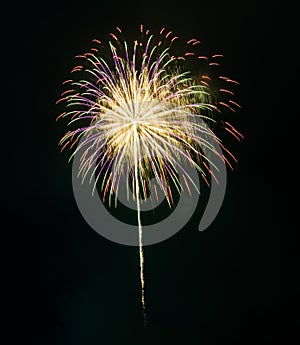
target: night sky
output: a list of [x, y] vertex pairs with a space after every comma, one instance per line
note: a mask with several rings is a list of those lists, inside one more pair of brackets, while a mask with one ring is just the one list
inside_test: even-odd
[[[3, 129], [3, 169], [8, 177], [1, 181], [7, 193], [2, 210], [10, 221], [4, 229], [8, 239], [4, 241], [10, 295], [6, 299], [13, 324], [12, 336], [18, 335], [19, 342], [34, 345], [199, 344], [206, 345], [267, 344], [300, 342], [299, 293], [299, 246], [297, 242], [297, 225], [291, 225], [297, 203], [291, 199], [299, 178], [293, 164], [298, 156], [290, 154], [295, 147], [293, 131], [297, 116], [296, 72], [297, 66], [294, 9], [288, 2], [254, 1], [187, 1], [111, 2], [98, 1], [62, 2], [47, 1], [17, 5], [11, 11], [15, 24], [4, 30], [9, 48], [3, 68], [9, 77], [3, 81], [9, 96], [4, 100]], [[177, 34], [198, 38], [209, 53], [223, 53], [227, 74], [240, 82], [238, 98], [242, 108], [234, 117], [233, 122], [246, 138], [241, 142], [229, 142], [239, 162], [228, 174], [227, 192], [221, 210], [212, 225], [202, 233], [196, 231], [200, 216], [195, 214], [182, 230], [168, 240], [145, 248], [146, 300], [149, 325], [144, 330], [140, 303], [139, 260], [137, 248], [117, 244], [102, 237], [90, 228], [81, 215], [74, 200], [71, 181], [71, 164], [67, 163], [68, 153], [60, 153], [57, 143], [65, 131], [65, 127], [54, 121], [61, 109], [54, 105], [62, 90], [61, 83], [68, 78], [76, 55], [89, 49], [93, 38], [102, 39], [117, 26], [133, 32], [142, 24], [155, 30], [165, 26]]]

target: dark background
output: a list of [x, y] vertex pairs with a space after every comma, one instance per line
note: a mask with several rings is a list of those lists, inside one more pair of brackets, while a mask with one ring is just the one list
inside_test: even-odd
[[[13, 322], [12, 336], [18, 336], [20, 341], [34, 345], [157, 344], [252, 344], [299, 343], [299, 262], [297, 234], [298, 223], [291, 224], [298, 203], [291, 199], [297, 188], [296, 155], [292, 155], [296, 139], [294, 131], [298, 114], [296, 87], [298, 67], [295, 10], [288, 2], [258, 1], [107, 2], [100, 1], [62, 2], [45, 1], [38, 3], [12, 4], [8, 17], [12, 24], [2, 29], [9, 48], [4, 54], [3, 72], [9, 74], [2, 82], [9, 95], [4, 100], [2, 128], [3, 140], [7, 148], [2, 154], [3, 170], [8, 176], [1, 182], [7, 192], [2, 210], [9, 220], [3, 233], [10, 239], [4, 242], [10, 295], [4, 298], [8, 305], [8, 316]], [[225, 201], [214, 223], [203, 233], [197, 232], [197, 217], [193, 217], [181, 231], [167, 241], [145, 248], [146, 300], [149, 325], [144, 330], [141, 310], [137, 248], [119, 245], [102, 238], [87, 225], [78, 210], [72, 193], [71, 164], [67, 163], [68, 154], [60, 154], [57, 144], [65, 128], [54, 121], [60, 110], [54, 105], [60, 94], [62, 81], [68, 78], [75, 56], [89, 49], [91, 40], [96, 37], [100, 40], [117, 26], [129, 31], [137, 30], [141, 23], [150, 28], [156, 29], [165, 26], [178, 34], [199, 38], [210, 53], [220, 52], [225, 55], [224, 62], [230, 76], [240, 81], [239, 100], [242, 108], [234, 122], [246, 137], [241, 143], [235, 143], [233, 149], [239, 161], [233, 172], [229, 171]]]

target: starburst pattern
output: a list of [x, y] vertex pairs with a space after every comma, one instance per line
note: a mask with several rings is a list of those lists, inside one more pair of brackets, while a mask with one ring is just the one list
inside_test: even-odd
[[[141, 38], [130, 44], [118, 37], [123, 32], [118, 27], [115, 34], [111, 34], [111, 40], [106, 44], [93, 39], [95, 46], [89, 52], [78, 56], [83, 62], [71, 71], [81, 77], [64, 82], [71, 87], [64, 91], [59, 101], [66, 103], [66, 110], [58, 118], [68, 117], [70, 129], [60, 141], [63, 150], [67, 145], [72, 149], [84, 135], [84, 139], [74, 150], [72, 157], [80, 151], [83, 152], [79, 174], [83, 179], [96, 174], [95, 185], [100, 181], [103, 198], [114, 195], [117, 201], [118, 189], [122, 179], [131, 179], [133, 197], [137, 204], [137, 213], [140, 243], [140, 259], [143, 309], [145, 308], [144, 293], [144, 260], [142, 244], [142, 227], [140, 215], [140, 201], [148, 197], [146, 187], [154, 175], [158, 187], [163, 191], [171, 207], [173, 199], [169, 181], [173, 183], [178, 191], [195, 184], [185, 170], [183, 164], [187, 162], [195, 168], [208, 184], [207, 174], [212, 171], [207, 167], [213, 165], [210, 156], [217, 153], [211, 143], [216, 140], [226, 153], [221, 158], [230, 165], [228, 157], [235, 158], [225, 147], [210, 127], [202, 125], [203, 121], [212, 124], [219, 124], [220, 115], [224, 109], [235, 112], [240, 106], [233, 100], [234, 92], [226, 86], [239, 84], [230, 78], [218, 76], [221, 87], [215, 89], [212, 76], [207, 73], [194, 74], [188, 67], [204, 61], [209, 68], [217, 67], [222, 56], [217, 54], [210, 58], [196, 53], [196, 48], [200, 42], [194, 38], [186, 42], [187, 49], [181, 54], [176, 54], [173, 48], [178, 38], [162, 28], [157, 38], [141, 26]], [[238, 139], [243, 136], [231, 125], [222, 119], [225, 129]], [[181, 185], [177, 175], [183, 176], [186, 186]]]

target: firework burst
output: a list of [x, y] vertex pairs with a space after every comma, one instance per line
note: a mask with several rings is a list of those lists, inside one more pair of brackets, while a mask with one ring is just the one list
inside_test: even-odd
[[[58, 102], [65, 102], [66, 109], [58, 118], [68, 118], [70, 129], [59, 142], [63, 149], [68, 146], [72, 149], [82, 139], [73, 152], [71, 158], [80, 151], [82, 154], [79, 174], [84, 181], [87, 177], [95, 176], [94, 190], [100, 184], [103, 201], [108, 197], [117, 200], [119, 185], [124, 180], [130, 180], [132, 188], [128, 193], [136, 201], [139, 238], [140, 276], [142, 291], [142, 306], [145, 317], [143, 237], [141, 215], [141, 202], [148, 197], [147, 187], [153, 176], [158, 188], [162, 190], [171, 208], [174, 200], [170, 183], [179, 191], [195, 184], [184, 168], [184, 164], [188, 163], [196, 169], [203, 178], [205, 182], [209, 183], [207, 176], [211, 174], [209, 166], [213, 165], [210, 156], [219, 155], [210, 143], [215, 140], [223, 149], [225, 154], [220, 158], [231, 166], [228, 158], [236, 159], [223, 145], [212, 129], [220, 124], [238, 140], [243, 136], [222, 117], [224, 109], [234, 112], [240, 107], [233, 99], [234, 93], [230, 87], [239, 84], [230, 78], [214, 73], [209, 73], [210, 69], [218, 67], [222, 55], [217, 54], [208, 58], [196, 52], [200, 42], [196, 39], [190, 39], [184, 44], [178, 42], [179, 38], [163, 28], [157, 35], [153, 35], [141, 26], [138, 40], [130, 42], [121, 38], [123, 34], [120, 28], [116, 28], [116, 33], [111, 33], [108, 42], [103, 43], [98, 40], [93, 40], [94, 45], [89, 52], [76, 56], [83, 61], [70, 72], [77, 76], [64, 82], [67, 87]], [[180, 55], [176, 52], [177, 47], [185, 47]], [[182, 176], [185, 182], [183, 187], [178, 176]], [[209, 126], [203, 126], [199, 120], [204, 120]]]

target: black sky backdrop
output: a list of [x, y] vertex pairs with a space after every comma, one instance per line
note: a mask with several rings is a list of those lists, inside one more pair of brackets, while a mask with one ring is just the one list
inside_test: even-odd
[[[296, 192], [297, 178], [292, 163], [298, 156], [290, 154], [295, 147], [295, 137], [292, 133], [298, 116], [296, 86], [297, 73], [295, 8], [287, 2], [253, 1], [107, 2], [99, 1], [29, 3], [12, 6], [10, 16], [14, 19], [12, 27], [3, 29], [11, 53], [5, 55], [9, 68], [3, 67], [8, 74], [5, 85], [9, 95], [5, 101], [3, 137], [8, 147], [3, 156], [4, 170], [8, 176], [2, 183], [6, 192], [3, 210], [10, 222], [5, 231], [9, 239], [5, 250], [10, 294], [7, 300], [13, 324], [13, 334], [31, 345], [162, 344], [256, 344], [299, 343], [299, 262], [297, 232], [298, 225], [291, 222], [298, 203], [290, 198]], [[229, 171], [226, 197], [219, 213], [210, 228], [200, 234], [197, 230], [197, 215], [177, 234], [164, 242], [145, 248], [146, 300], [149, 325], [144, 330], [140, 304], [139, 261], [137, 248], [124, 246], [106, 240], [91, 229], [79, 213], [73, 195], [71, 181], [71, 164], [67, 163], [68, 154], [60, 154], [57, 144], [66, 129], [54, 121], [60, 110], [55, 104], [61, 92], [61, 82], [67, 79], [74, 62], [74, 56], [89, 49], [93, 38], [102, 39], [118, 25], [125, 31], [136, 31], [141, 23], [155, 30], [165, 26], [177, 34], [199, 38], [209, 53], [222, 52], [228, 75], [240, 81], [238, 98], [242, 108], [233, 121], [246, 137], [241, 143], [232, 143], [232, 148], [239, 161], [233, 172]]]

